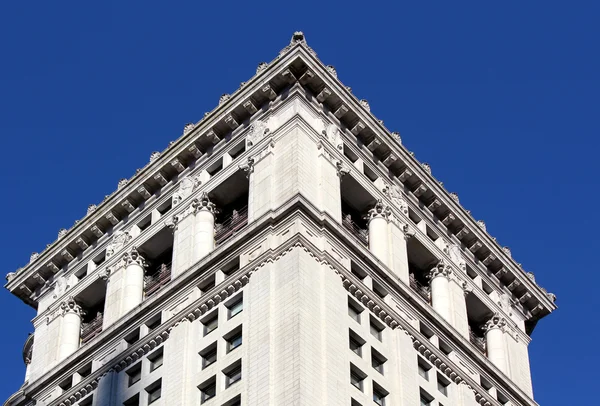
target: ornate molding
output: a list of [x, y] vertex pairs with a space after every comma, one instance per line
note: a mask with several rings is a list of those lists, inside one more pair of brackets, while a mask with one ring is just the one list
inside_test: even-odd
[[450, 277], [453, 273], [452, 267], [448, 265], [442, 260], [440, 260], [429, 272], [427, 276], [429, 280], [430, 279], [433, 279], [440, 276], [447, 278], [451, 278]]
[[378, 199], [374, 207], [369, 210], [365, 218], [369, 222], [376, 218], [383, 218], [388, 221], [392, 212], [389, 206], [385, 205], [381, 199]]
[[246, 137], [247, 146], [249, 147], [253, 146], [261, 141], [270, 131], [267, 123], [261, 120], [256, 120], [250, 127], [248, 133]]
[[114, 232], [111, 241], [106, 248], [106, 258], [109, 258], [123, 248], [132, 238], [130, 234], [126, 231], [119, 230]]
[[125, 253], [122, 258], [123, 263], [125, 266], [134, 265], [138, 265], [143, 268], [147, 267], [147, 263], [144, 258], [141, 254], [134, 245], [130, 250], [130, 251]]
[[198, 198], [193, 200], [192, 205], [195, 213], [201, 211], [208, 211], [214, 214], [216, 214], [218, 211], [214, 203], [211, 202], [209, 198], [208, 193], [204, 191]]
[[247, 178], [251, 177], [250, 176], [254, 171], [254, 169], [255, 161], [253, 157], [248, 157], [247, 163], [239, 166], [240, 169], [245, 172]]
[[403, 194], [399, 186], [394, 184], [390, 185], [388, 184], [383, 187], [382, 191], [399, 209], [405, 216], [409, 216], [408, 202], [404, 199]]
[[336, 172], [338, 176], [341, 180], [344, 176], [350, 173], [350, 169], [343, 161], [339, 160], [335, 163], [336, 167]]
[[484, 325], [483, 328], [486, 333], [493, 329], [502, 329], [504, 332], [507, 326], [507, 322], [506, 319], [498, 314], [494, 314]]
[[70, 296], [64, 301], [60, 304], [60, 309], [61, 313], [63, 316], [69, 313], [73, 313], [78, 315], [80, 317], [84, 315], [84, 312], [80, 305], [76, 302], [72, 296]]
[[187, 176], [182, 179], [179, 184], [177, 190], [173, 193], [172, 198], [172, 204], [174, 208], [176, 206], [188, 197], [201, 185], [201, 181], [196, 177], [191, 177]]

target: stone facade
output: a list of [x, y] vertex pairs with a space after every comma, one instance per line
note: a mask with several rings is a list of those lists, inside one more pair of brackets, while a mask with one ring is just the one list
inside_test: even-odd
[[23, 348], [27, 371], [24, 384], [4, 405], [9, 406], [42, 405], [52, 406], [173, 405], [211, 404], [221, 406], [250, 405], [418, 405], [534, 405], [528, 358], [529, 336], [539, 319], [555, 310], [554, 297], [538, 285], [487, 232], [431, 174], [430, 165], [420, 164], [372, 114], [366, 100], [357, 100], [337, 78], [335, 67], [323, 65], [300, 33], [295, 33], [290, 44], [270, 63], [261, 63], [255, 76], [232, 95], [222, 96], [217, 107], [196, 124], [187, 124], [181, 137], [164, 151], [152, 153], [150, 163], [130, 179], [120, 180], [116, 191], [90, 210], [73, 228], [59, 232], [59, 239], [18, 271], [7, 275], [7, 289], [37, 309], [33, 334]]

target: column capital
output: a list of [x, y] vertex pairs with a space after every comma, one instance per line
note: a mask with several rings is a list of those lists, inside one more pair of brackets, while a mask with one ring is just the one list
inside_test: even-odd
[[374, 207], [370, 209], [365, 217], [369, 222], [376, 218], [384, 218], [387, 222], [392, 212], [389, 206], [385, 205], [381, 199], [378, 199]]
[[486, 333], [493, 329], [500, 329], [504, 330], [507, 325], [506, 319], [498, 314], [494, 314], [484, 325], [483, 328]]
[[80, 317], [84, 315], [84, 312], [80, 305], [79, 306], [72, 296], [70, 297], [61, 303], [60, 308], [63, 316], [69, 313], [73, 313], [78, 315]]
[[429, 279], [433, 279], [439, 276], [442, 276], [446, 278], [449, 278], [452, 273], [452, 268], [448, 265], [442, 260], [440, 260], [429, 272], [427, 276]]
[[127, 266], [135, 264], [140, 266], [144, 269], [147, 265], [147, 264], [144, 258], [139, 252], [135, 246], [133, 247], [132, 247], [130, 251], [125, 253], [123, 256], [122, 261], [124, 262], [125, 266]]
[[218, 211], [215, 204], [210, 201], [209, 197], [207, 192], [202, 192], [199, 198], [194, 199], [192, 203], [192, 207], [194, 208], [194, 213], [201, 211], [208, 211], [214, 214], [216, 214]]
[[245, 172], [247, 178], [250, 178], [250, 176], [254, 171], [255, 159], [252, 157], [248, 157], [247, 163], [243, 165], [239, 165], [239, 168]]
[[98, 278], [103, 280], [106, 282], [109, 280], [112, 270], [111, 268], [107, 267], [99, 272], [98, 274]]

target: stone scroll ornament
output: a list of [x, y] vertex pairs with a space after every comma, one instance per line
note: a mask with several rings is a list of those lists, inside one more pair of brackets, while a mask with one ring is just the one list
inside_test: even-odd
[[252, 146], [256, 144], [262, 140], [266, 134], [270, 133], [269, 132], [268, 124], [261, 120], [256, 120], [251, 126], [248, 134], [246, 139], [248, 146]]
[[128, 232], [120, 230], [114, 232], [111, 242], [108, 245], [106, 249], [106, 256], [107, 258], [111, 256], [115, 253], [122, 249], [127, 242], [131, 239], [131, 237]]
[[177, 191], [173, 194], [172, 203], [173, 201], [173, 206], [177, 206], [180, 202], [184, 200], [191, 195], [194, 191], [201, 183], [199, 179], [195, 178], [185, 177], [180, 181]]
[[338, 151], [343, 152], [343, 141], [340, 130], [335, 124], [326, 125], [325, 130], [322, 131], [325, 137]]

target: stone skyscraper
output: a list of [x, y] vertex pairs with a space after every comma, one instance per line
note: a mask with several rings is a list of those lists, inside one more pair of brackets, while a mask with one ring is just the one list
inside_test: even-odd
[[35, 252], [26, 266], [7, 276], [7, 288], [38, 312], [32, 323], [36, 332], [27, 339], [22, 354], [27, 367], [24, 385], [4, 404], [10, 406], [212, 405], [217, 406], [309, 405], [346, 406], [415, 406], [534, 405], [528, 354], [529, 337], [537, 322], [555, 309], [555, 296], [546, 292], [486, 231], [485, 223], [474, 219], [460, 204], [457, 194], [447, 192], [426, 163], [419, 163], [402, 144], [398, 133], [391, 132], [371, 113], [367, 100], [359, 100], [338, 80], [334, 67], [322, 64], [301, 33], [295, 33], [289, 45], [270, 63], [260, 63], [254, 76], [233, 94], [221, 96], [217, 107], [196, 124], [186, 125], [182, 136], [163, 151], [151, 153], [150, 162], [130, 179], [121, 179], [116, 190], [98, 205], [89, 205], [86, 215], [39, 254]]

